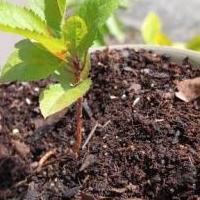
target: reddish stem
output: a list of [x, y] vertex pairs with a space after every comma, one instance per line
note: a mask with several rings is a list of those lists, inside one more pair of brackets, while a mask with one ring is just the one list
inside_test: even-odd
[[83, 124], [82, 113], [83, 102], [83, 98], [82, 97], [77, 101], [76, 108], [76, 132], [75, 134], [76, 138], [76, 142], [74, 148], [73, 147], [74, 152], [79, 153], [81, 147], [82, 139], [82, 128]]
[[[76, 142], [73, 148], [73, 151], [77, 153], [79, 153], [81, 147], [82, 139], [82, 130], [83, 122], [82, 115], [83, 101], [83, 97], [79, 98], [76, 104], [76, 131], [75, 135], [76, 139]], [[77, 71], [76, 75], [76, 79], [77, 83], [79, 83], [81, 74], [82, 67], [80, 61], [76, 58], [74, 61], [74, 66]]]

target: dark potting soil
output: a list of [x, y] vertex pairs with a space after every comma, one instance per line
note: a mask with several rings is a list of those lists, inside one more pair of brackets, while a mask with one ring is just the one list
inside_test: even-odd
[[[0, 86], [0, 199], [40, 200], [60, 200], [64, 199], [97, 200], [105, 199], [118, 200], [141, 200], [145, 199], [172, 200], [195, 200], [200, 199], [200, 100], [189, 103], [182, 102], [173, 95], [176, 90], [175, 81], [200, 76], [200, 70], [191, 66], [188, 59], [183, 60], [183, 65], [178, 65], [171, 62], [169, 57], [165, 55], [160, 56], [143, 50], [137, 52], [131, 49], [120, 50], [110, 50], [99, 51], [92, 54], [92, 69], [91, 76], [94, 83], [92, 88], [85, 98], [83, 141], [83, 145], [96, 125], [92, 138], [81, 152], [78, 158], [70, 150], [74, 140], [75, 121], [74, 117], [75, 113], [72, 106], [64, 116], [53, 122], [44, 122], [38, 107], [38, 94], [48, 83], [44, 81], [36, 82], [30, 84], [26, 83], [21, 84], [15, 83]], [[36, 168], [41, 157], [52, 149], [56, 153], [49, 158], [37, 173]]]

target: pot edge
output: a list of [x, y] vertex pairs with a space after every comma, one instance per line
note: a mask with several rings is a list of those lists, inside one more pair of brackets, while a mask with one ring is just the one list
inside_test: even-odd
[[119, 50], [127, 48], [132, 48], [136, 50], [142, 49], [151, 50], [159, 54], [165, 54], [171, 57], [172, 61], [176, 62], [180, 64], [182, 63], [183, 59], [186, 59], [184, 58], [189, 57], [189, 59], [192, 65], [196, 67], [200, 67], [200, 53], [197, 52], [192, 50], [183, 49], [179, 49], [174, 47], [166, 46], [151, 45], [137, 44], [127, 44], [123, 45], [114, 45], [99, 47], [95, 47], [90, 49], [90, 53], [91, 53], [98, 50], [103, 50], [107, 48], [112, 49], [119, 49]]

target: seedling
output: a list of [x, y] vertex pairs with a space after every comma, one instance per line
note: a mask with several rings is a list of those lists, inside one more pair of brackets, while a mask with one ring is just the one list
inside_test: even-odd
[[141, 30], [141, 34], [145, 43], [147, 44], [156, 45], [165, 45], [170, 46], [172, 45], [172, 41], [162, 32], [162, 22], [158, 15], [155, 14], [157, 13], [151, 12], [146, 16], [146, 17], [142, 25]]
[[76, 110], [76, 143], [74, 148], [75, 152], [79, 151], [82, 140], [82, 105], [83, 97], [89, 89], [92, 83], [89, 77], [90, 65], [88, 50], [89, 50], [105, 22], [119, 5], [119, 0], [84, 0], [81, 4], [79, 9], [75, 11], [73, 16], [66, 17], [67, 0], [27, 0], [30, 4], [30, 8], [20, 7], [16, 5], [0, 0], [0, 30], [7, 32], [15, 33], [24, 36], [26, 39], [19, 42], [15, 45], [15, 50], [10, 56], [7, 62], [1, 71], [1, 82], [20, 81], [24, 82], [29, 81], [36, 81], [52, 77], [59, 83], [49, 85], [41, 94], [39, 100], [42, 115], [46, 118], [61, 111], [77, 101]]
[[143, 23], [141, 27], [141, 34], [143, 38], [145, 44], [155, 45], [166, 46], [172, 46], [178, 48], [185, 49], [189, 49], [197, 51], [200, 51], [200, 35], [197, 35], [188, 41], [185, 42], [185, 43], [178, 41], [179, 42], [173, 41], [163, 32], [162, 28], [163, 24], [161, 19], [156, 13], [152, 12], [150, 12], [145, 18]]
[[[102, 27], [101, 31], [95, 41], [95, 45], [97, 46], [100, 45], [104, 45], [106, 44], [106, 40], [108, 36], [114, 38], [117, 42], [122, 43], [125, 41], [125, 26], [119, 17], [115, 12], [114, 14], [112, 14], [106, 22], [104, 26]], [[68, 0], [68, 7], [71, 9], [76, 9], [80, 4], [83, 0]], [[119, 10], [120, 9], [127, 9], [133, 1], [134, 0], [120, 0]]]

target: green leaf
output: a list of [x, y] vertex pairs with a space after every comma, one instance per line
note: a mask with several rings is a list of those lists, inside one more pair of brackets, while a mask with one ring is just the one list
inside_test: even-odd
[[12, 53], [8, 60], [6, 64], [3, 68], [1, 72], [1, 80], [4, 81], [33, 81], [42, 79], [46, 78], [54, 72], [61, 64], [61, 60], [57, 58], [47, 51], [41, 46], [28, 40], [23, 40], [16, 44], [16, 46], [15, 51]]
[[172, 41], [163, 33], [162, 32], [162, 23], [159, 17], [153, 12], [152, 12], [148, 14], [144, 21], [142, 25], [141, 32], [142, 30], [142, 35], [145, 43], [147, 44], [164, 45], [168, 45], [168, 46], [172, 45]]
[[81, 42], [80, 46], [79, 47], [80, 53], [82, 53], [88, 50], [90, 46], [92, 46], [93, 43], [96, 38], [98, 32], [100, 28], [104, 25], [107, 20], [112, 14], [119, 6], [119, 0], [85, 0], [82, 4], [78, 13], [81, 18], [85, 21], [88, 28], [88, 33]]
[[60, 84], [57, 84], [51, 85], [46, 89], [43, 91], [40, 97], [40, 108], [42, 113], [45, 118], [58, 112], [69, 106], [75, 102], [86, 93], [89, 89], [91, 85], [91, 80], [89, 79], [87, 79], [75, 86], [71, 87], [68, 85], [69, 86], [64, 86]]
[[64, 15], [66, 11], [67, 4], [67, 0], [57, 0], [58, 6], [62, 17], [66, 17]]
[[54, 73], [53, 77], [59, 82], [62, 84], [72, 84], [76, 83], [77, 79], [76, 81], [75, 73], [73, 73], [68, 65], [63, 63]]
[[105, 25], [100, 28], [100, 29], [97, 33], [97, 35], [95, 41], [93, 43], [92, 47], [96, 48], [95, 47], [105, 46], [106, 45], [105, 36], [109, 32], [106, 26], [107, 25]]
[[51, 37], [44, 22], [43, 22], [41, 18], [36, 15], [30, 10], [28, 10], [25, 8], [20, 7], [13, 4], [8, 3], [1, 1], [0, 2], [0, 30], [7, 32], [15, 33], [21, 35], [30, 39], [33, 39], [39, 42], [46, 48], [50, 51], [53, 52], [59, 52], [64, 51], [66, 47], [62, 41]]
[[66, 48], [64, 43], [61, 40], [53, 38], [52, 37], [43, 35], [36, 32], [32, 32], [28, 30], [24, 30], [19, 28], [13, 28], [8, 26], [4, 26], [0, 24], [0, 30], [7, 32], [16, 33], [30, 39], [32, 39], [40, 43], [51, 52], [54, 53], [58, 53], [64, 51], [65, 51]]
[[170, 46], [174, 43], [164, 34], [162, 33], [157, 33], [155, 36], [155, 44], [161, 45], [165, 45]]
[[186, 43], [186, 48], [193, 50], [200, 51], [200, 35], [198, 35], [196, 36]]
[[60, 36], [60, 29], [61, 25], [64, 21], [65, 14], [66, 8], [66, 0], [28, 0], [30, 4], [31, 9], [37, 14], [44, 20], [45, 20], [50, 30], [50, 32], [52, 32], [54, 36]]
[[28, 31], [36, 32], [42, 34], [48, 34], [48, 30], [46, 26], [44, 21], [38, 16], [33, 13], [32, 11], [27, 9], [28, 8], [23, 8], [13, 4], [7, 2], [1, 1], [0, 2], [0, 25], [5, 26], [12, 27], [13, 29], [18, 28], [25, 30], [30, 30]]
[[91, 68], [91, 65], [89, 53], [85, 58], [83, 70], [81, 71], [81, 75], [80, 76], [81, 80], [84, 80], [88, 78]]
[[65, 22], [63, 26], [63, 34], [64, 40], [70, 43], [69, 47], [69, 51], [73, 52], [74, 53], [76, 52], [77, 48], [84, 37], [88, 32], [87, 29], [87, 27], [84, 20], [81, 17], [77, 16], [73, 16], [69, 18], [65, 21]]
[[142, 35], [145, 42], [145, 43], [150, 44], [154, 44], [155, 42], [155, 37], [159, 32], [160, 34], [162, 26], [160, 18], [154, 13], [152, 12], [148, 14], [145, 19], [142, 25], [141, 32], [142, 30]]
[[29, 6], [34, 13], [36, 14], [45, 21], [45, 11], [44, 13], [45, 7], [45, 0], [26, 0], [29, 2]]
[[122, 30], [122, 26], [117, 19], [118, 18], [114, 15], [113, 15], [107, 20], [106, 25], [106, 26], [110, 34], [116, 38], [119, 42], [124, 42], [125, 36], [124, 32]]

